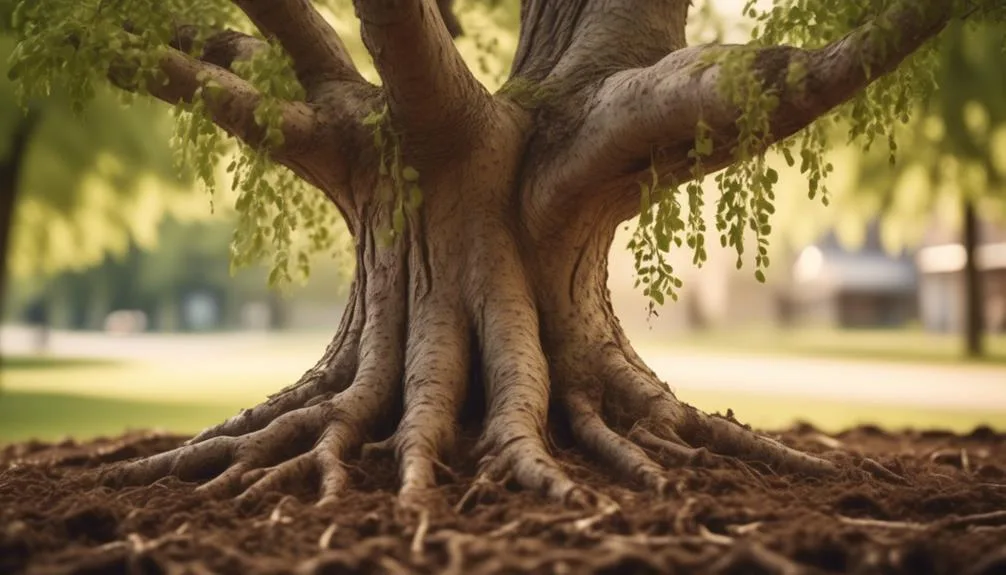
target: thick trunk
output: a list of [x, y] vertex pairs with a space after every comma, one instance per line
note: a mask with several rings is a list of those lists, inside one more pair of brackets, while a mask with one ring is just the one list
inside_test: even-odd
[[410, 215], [404, 235], [388, 247], [375, 240], [390, 220], [387, 205], [364, 199], [386, 182], [361, 177], [355, 184], [357, 267], [353, 290], [341, 327], [321, 360], [294, 385], [262, 404], [198, 435], [186, 447], [123, 467], [115, 476], [128, 481], [149, 481], [170, 472], [185, 477], [216, 477], [202, 489], [256, 496], [303, 476], [318, 476], [321, 501], [332, 501], [347, 484], [344, 462], [362, 447], [393, 450], [398, 459], [403, 500], [414, 503], [438, 484], [437, 470], [449, 459], [461, 422], [481, 422], [480, 451], [486, 479], [509, 477], [524, 486], [576, 504], [597, 503], [595, 496], [572, 481], [552, 457], [548, 443], [549, 412], [557, 413], [577, 443], [623, 476], [664, 492], [670, 484], [661, 464], [695, 463], [712, 458], [705, 449], [764, 462], [778, 469], [818, 474], [835, 472], [835, 464], [788, 449], [723, 418], [708, 416], [679, 401], [633, 351], [614, 314], [607, 289], [607, 254], [620, 219], [602, 202], [567, 214], [565, 225], [546, 237], [528, 231], [512, 202], [529, 182], [519, 180], [522, 146], [531, 124], [526, 113], [503, 101], [483, 129], [492, 135], [454, 164], [421, 166], [424, 200], [422, 210]]
[[981, 271], [978, 267], [977, 252], [980, 242], [979, 222], [977, 216], [973, 199], [965, 199], [963, 209], [963, 244], [966, 255], [964, 270], [964, 316], [965, 346], [966, 354], [970, 357], [980, 357], [984, 355], [984, 298]]

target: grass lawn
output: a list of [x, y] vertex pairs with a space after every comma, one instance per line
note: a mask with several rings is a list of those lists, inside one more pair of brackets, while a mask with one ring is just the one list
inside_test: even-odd
[[[191, 433], [236, 413], [239, 408], [255, 404], [266, 394], [295, 379], [286, 374], [290, 367], [281, 361], [274, 370], [241, 371], [227, 374], [223, 380], [218, 368], [183, 365], [175, 372], [161, 365], [70, 360], [5, 358], [2, 374], [3, 388], [0, 392], [0, 443], [36, 438], [51, 440], [72, 436], [81, 439], [100, 435], [117, 434], [131, 428], [158, 428], [181, 433]], [[815, 400], [730, 392], [706, 392], [691, 390], [678, 393], [682, 399], [702, 409], [722, 412], [730, 407], [742, 421], [764, 429], [775, 429], [790, 425], [798, 420], [808, 421], [828, 431], [836, 431], [861, 423], [871, 423], [894, 429], [905, 427], [942, 428], [963, 432], [983, 423], [1001, 427], [1006, 418], [1002, 412], [961, 411]], [[214, 394], [223, 387], [225, 392]]]
[[[847, 330], [800, 328], [786, 330], [773, 327], [749, 327], [728, 330], [720, 329], [676, 335], [662, 341], [664, 345], [708, 351], [811, 356], [863, 360], [940, 363], [1006, 365], [1006, 334], [991, 335], [986, 338], [987, 354], [985, 358], [971, 359], [964, 356], [963, 349], [963, 336], [956, 334], [936, 334], [913, 329], [863, 329]], [[653, 338], [643, 335], [644, 340]]]
[[56, 440], [67, 436], [82, 439], [105, 435], [117, 435], [129, 429], [162, 429], [175, 432], [190, 433], [235, 414], [240, 406], [236, 405], [141, 401], [115, 398], [36, 392], [0, 391], [0, 444], [30, 439]]

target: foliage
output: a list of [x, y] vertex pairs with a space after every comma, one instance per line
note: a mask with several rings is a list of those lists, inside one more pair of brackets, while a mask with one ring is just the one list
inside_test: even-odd
[[[702, 66], [720, 65], [720, 92], [741, 110], [735, 122], [738, 135], [731, 165], [714, 177], [719, 193], [715, 221], [721, 245], [735, 249], [738, 269], [743, 266], [745, 245], [753, 240], [757, 250], [754, 259], [756, 279], [765, 281], [765, 269], [769, 264], [769, 237], [779, 175], [766, 159], [766, 154], [777, 151], [791, 168], [797, 164], [806, 181], [809, 198], [819, 197], [826, 206], [831, 200], [826, 177], [835, 170], [827, 155], [836, 125], [847, 128], [848, 144], [869, 151], [878, 138], [885, 140], [892, 163], [898, 148], [896, 127], [907, 122], [914, 107], [932, 97], [938, 87], [939, 40], [931, 41], [913, 54], [893, 73], [877, 81], [800, 132], [771, 147], [770, 120], [779, 104], [777, 87], [767, 86], [758, 75], [755, 48], [787, 44], [816, 48], [839, 39], [866, 22], [875, 21], [866, 41], [888, 44], [898, 39], [898, 31], [878, 17], [892, 2], [868, 2], [780, 0], [767, 9], [759, 9], [757, 0], [747, 0], [743, 12], [755, 22], [750, 44], [713, 50]], [[683, 230], [677, 208], [679, 182], [653, 183], [651, 187], [661, 185], [668, 189], [660, 193], [643, 193], [644, 199], [656, 203], [645, 207], [630, 247], [636, 255], [636, 269], [652, 303], [661, 304], [665, 295], [676, 299], [676, 289], [682, 286], [670, 267], [660, 264], [671, 245], [679, 247]], [[705, 176], [701, 163], [705, 146], [702, 135], [706, 127], [700, 122], [691, 156], [695, 162], [690, 186], [698, 188]], [[963, 6], [956, 12], [973, 18], [1002, 19], [1006, 11], [991, 2]], [[694, 264], [701, 265], [706, 259], [702, 229], [691, 224], [686, 232]], [[792, 64], [785, 79], [787, 89], [803, 89], [807, 71]], [[655, 242], [639, 241], [651, 235], [659, 239]], [[659, 241], [661, 235], [670, 233], [669, 240]], [[872, 63], [864, 60], [861, 64], [868, 70]]]
[[420, 174], [413, 166], [405, 164], [402, 157], [400, 136], [393, 128], [386, 104], [380, 112], [373, 112], [364, 119], [364, 124], [373, 128], [373, 145], [379, 153], [379, 173], [391, 187], [385, 186], [379, 191], [378, 200], [391, 209], [391, 226], [378, 231], [382, 243], [389, 244], [404, 233], [408, 216], [415, 214], [422, 204], [422, 191], [419, 185]]
[[[738, 267], [744, 262], [745, 245], [755, 242], [755, 275], [762, 281], [769, 262], [768, 247], [778, 174], [766, 160], [769, 120], [779, 105], [777, 87], [766, 86], [757, 72], [756, 47], [786, 43], [813, 48], [838, 39], [861, 24], [875, 19], [867, 39], [881, 46], [896, 39], [899, 31], [878, 17], [893, 1], [777, 0], [768, 10], [749, 0], [743, 12], [755, 25], [750, 45], [712, 51], [707, 65], [719, 64], [722, 94], [739, 107], [734, 163], [713, 178], [719, 192], [714, 221], [721, 245], [736, 250]], [[48, 91], [56, 84], [72, 86], [77, 100], [88, 100], [99, 77], [106, 76], [122, 53], [141, 64], [133, 80], [142, 94], [146, 77], [156, 77], [156, 59], [178, 23], [196, 23], [209, 28], [227, 26], [255, 33], [228, 0], [157, 0], [22, 0], [18, 6], [23, 38], [12, 64], [26, 95]], [[240, 149], [238, 159], [230, 164], [240, 217], [233, 241], [233, 260], [238, 266], [270, 252], [273, 257], [273, 281], [291, 279], [293, 267], [303, 276], [308, 272], [308, 253], [331, 250], [334, 240], [329, 232], [338, 216], [320, 194], [269, 161], [269, 149], [278, 136], [275, 100], [297, 95], [300, 89], [281, 50], [274, 45], [235, 70], [264, 94], [256, 119], [269, 134], [257, 147]], [[938, 59], [937, 43], [931, 41], [898, 69], [806, 129], [775, 147], [792, 167], [798, 165], [808, 184], [808, 195], [829, 201], [825, 179], [834, 168], [825, 157], [829, 132], [837, 125], [847, 128], [850, 142], [865, 149], [883, 139], [892, 158], [898, 146], [896, 125], [907, 121], [915, 103], [929, 99], [938, 85], [933, 72]], [[631, 244], [641, 285], [656, 305], [675, 295], [681, 283], [665, 260], [671, 249], [687, 245], [697, 266], [706, 260], [703, 180], [707, 177], [704, 161], [711, 146], [706, 127], [700, 122], [690, 158], [694, 162], [688, 182], [652, 180], [641, 185], [642, 217]], [[467, 35], [458, 42], [477, 76], [491, 88], [498, 88], [506, 74], [519, 15], [518, 2], [463, 0], [457, 3]], [[194, 103], [182, 109], [178, 144], [182, 163], [193, 169], [210, 189], [215, 183], [213, 168], [230, 152], [206, 117], [203, 98], [214, 89], [208, 84]], [[391, 133], [381, 127], [379, 114], [374, 117], [375, 139], [393, 183], [393, 222], [404, 219], [405, 207], [420, 200], [411, 171], [396, 169], [398, 157]], [[350, 0], [320, 1], [368, 80], [378, 81], [350, 17]], [[958, 14], [973, 20], [1002, 20], [1006, 11], [996, 0], [955, 0]], [[787, 86], [799, 89], [807, 72], [794, 65], [787, 75]], [[135, 34], [123, 31], [127, 20]], [[714, 24], [712, 36], [722, 35]], [[712, 14], [705, 4], [701, 14]]]
[[883, 216], [885, 242], [891, 250], [918, 241], [934, 213], [946, 224], [956, 224], [964, 198], [976, 200], [985, 219], [1006, 217], [1006, 69], [1002, 67], [1003, 49], [1006, 44], [1006, 24], [957, 24], [950, 29], [939, 54], [938, 80], [942, 88], [927, 101], [920, 104], [912, 122], [902, 129], [902, 137], [908, 144], [902, 148], [902, 156], [893, 168], [875, 154], [866, 156], [859, 162], [857, 184], [840, 207], [863, 217]]
[[[186, 192], [177, 179], [178, 172], [172, 167], [166, 139], [171, 132], [165, 114], [149, 105], [137, 105], [124, 110], [107, 90], [99, 89], [95, 96], [75, 113], [65, 93], [54, 93], [44, 98], [33, 99], [31, 104], [39, 120], [32, 132], [27, 154], [21, 161], [22, 174], [16, 216], [11, 232], [12, 248], [7, 256], [7, 266], [17, 275], [48, 273], [67, 268], [80, 268], [98, 262], [106, 252], [123, 253], [131, 240], [150, 246], [156, 237], [151, 233], [160, 217], [167, 212], [184, 213]], [[8, 156], [13, 133], [24, 119], [24, 112], [15, 99], [14, 86], [4, 79], [0, 81], [0, 153]], [[0, 38], [0, 54], [9, 54], [13, 47], [13, 38]]]

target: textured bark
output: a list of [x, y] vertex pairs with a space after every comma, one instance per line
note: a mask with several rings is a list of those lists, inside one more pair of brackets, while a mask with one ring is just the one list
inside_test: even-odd
[[309, 95], [324, 83], [342, 81], [362, 81], [342, 40], [315, 9], [309, 0], [235, 0], [234, 2], [266, 37], [277, 39], [292, 59], [297, 77]]
[[[671, 163], [685, 160], [700, 106], [713, 110], [720, 143], [735, 114], [716, 92], [715, 71], [687, 72], [706, 48], [684, 48], [687, 0], [615, 0], [525, 1], [513, 82], [498, 95], [490, 95], [476, 83], [451, 42], [451, 19], [441, 15], [448, 1], [358, 0], [364, 38], [384, 82], [381, 90], [349, 76], [326, 75], [310, 104], [291, 103], [288, 131], [314, 134], [307, 149], [287, 148], [284, 161], [325, 191], [345, 214], [357, 246], [357, 275], [342, 327], [318, 364], [296, 383], [262, 404], [202, 433], [180, 449], [110, 471], [112, 479], [148, 482], [167, 474], [213, 478], [203, 489], [254, 497], [289, 482], [317, 476], [320, 500], [331, 501], [347, 486], [344, 462], [360, 449], [387, 449], [397, 454], [403, 503], [417, 504], [436, 485], [463, 421], [481, 423], [482, 478], [458, 505], [464, 507], [482, 483], [505, 478], [572, 504], [597, 504], [597, 497], [568, 477], [550, 453], [548, 426], [566, 425], [577, 444], [622, 476], [648, 488], [667, 492], [666, 467], [718, 461], [733, 465], [756, 460], [776, 471], [824, 475], [843, 472], [842, 465], [796, 451], [755, 433], [728, 417], [707, 415], [678, 400], [633, 351], [614, 314], [607, 289], [607, 255], [617, 226], [637, 211], [641, 151], [658, 143]], [[800, 57], [811, 65], [812, 93], [781, 99], [790, 116], [779, 119], [780, 135], [806, 123], [878, 76], [853, 65], [852, 52], [867, 53], [875, 71], [887, 71], [950, 17], [945, 9], [918, 12], [914, 21], [904, 1], [889, 11], [910, 31], [894, 51], [871, 52], [870, 25], [817, 52], [783, 48], [763, 53], [762, 77], [771, 84], [789, 61]], [[403, 235], [384, 248], [375, 240], [391, 223], [391, 179], [379, 174], [379, 156], [363, 117], [387, 105], [403, 163], [418, 168], [423, 195], [422, 209], [408, 215]], [[289, 22], [315, 22], [312, 10], [299, 0], [276, 2], [284, 17], [266, 17], [252, 0], [236, 0], [263, 31], [277, 36], [295, 59], [329, 57], [339, 65], [338, 43], [326, 33], [290, 36]], [[209, 63], [177, 55], [164, 61], [172, 98], [183, 97], [197, 69]], [[256, 97], [234, 83], [218, 119], [225, 128], [243, 125], [242, 108]], [[864, 469], [891, 480], [898, 477], [868, 461]], [[298, 63], [298, 73], [325, 68], [321, 62]], [[340, 145], [325, 145], [335, 132]]]

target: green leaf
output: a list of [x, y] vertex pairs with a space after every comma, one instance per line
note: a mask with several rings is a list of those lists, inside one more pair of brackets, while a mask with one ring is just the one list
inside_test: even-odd
[[402, 175], [403, 179], [407, 182], [413, 183], [419, 181], [419, 173], [414, 167], [406, 165], [402, 170]]
[[423, 200], [423, 194], [421, 188], [416, 185], [412, 185], [409, 189], [408, 207], [414, 211], [421, 207]]

